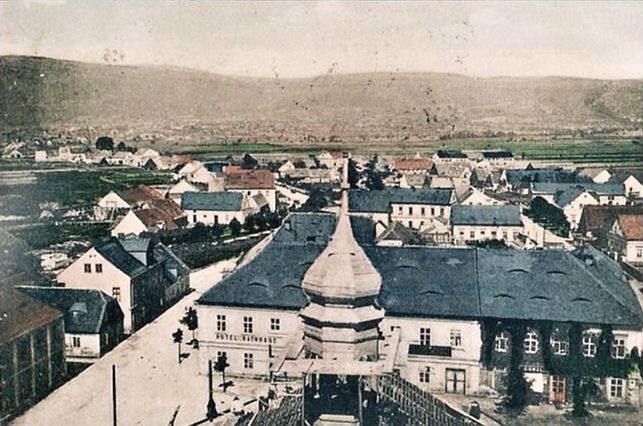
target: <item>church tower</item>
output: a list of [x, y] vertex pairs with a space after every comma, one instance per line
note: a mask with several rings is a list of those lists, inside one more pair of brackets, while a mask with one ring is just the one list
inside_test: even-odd
[[336, 228], [329, 243], [308, 270], [303, 279], [302, 288], [310, 303], [299, 312], [303, 322], [304, 348], [308, 357], [341, 361], [376, 361], [378, 356], [379, 324], [384, 316], [384, 311], [375, 305], [375, 300], [379, 293], [381, 282], [381, 277], [353, 236], [348, 211], [348, 158], [344, 162], [340, 213], [339, 211]]

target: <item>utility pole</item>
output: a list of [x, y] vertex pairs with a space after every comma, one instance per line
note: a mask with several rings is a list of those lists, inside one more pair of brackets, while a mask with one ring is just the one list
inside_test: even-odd
[[116, 367], [113, 363], [112, 368], [112, 398], [113, 420], [113, 426], [117, 426], [117, 406], [116, 373]]
[[206, 413], [206, 416], [209, 421], [213, 420], [217, 416], [216, 405], [213, 399], [213, 379], [212, 372], [213, 368], [212, 364], [212, 360], [208, 360], [208, 388], [209, 394]]

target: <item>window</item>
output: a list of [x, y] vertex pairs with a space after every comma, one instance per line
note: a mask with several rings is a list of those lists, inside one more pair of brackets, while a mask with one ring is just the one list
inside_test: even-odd
[[421, 214], [422, 216], [426, 215], [426, 211], [425, 207], [421, 207]]
[[583, 336], [582, 345], [583, 343], [583, 355], [586, 357], [594, 357], [596, 353], [596, 346], [595, 337], [592, 335], [585, 335], [587, 336]]
[[413, 215], [413, 207], [408, 207], [408, 213], [410, 216]]
[[486, 235], [486, 231], [485, 230], [481, 230], [480, 233], [481, 236], [485, 236]]
[[244, 369], [253, 369], [254, 367], [254, 363], [253, 354], [251, 353], [244, 353], [243, 357]]
[[497, 231], [493, 230], [495, 231], [491, 231], [491, 235], [492, 239], [496, 239], [497, 237]]
[[507, 239], [508, 235], [507, 231], [505, 230], [503, 231], [502, 232], [502, 237], [505, 241]]
[[95, 264], [95, 272], [98, 273], [102, 273], [103, 271], [102, 264]]
[[427, 366], [424, 369], [420, 369], [419, 374], [419, 382], [427, 384], [430, 383], [430, 368], [431, 367]]
[[450, 346], [453, 348], [461, 348], [462, 346], [462, 342], [461, 331], [456, 329], [452, 329], [451, 331], [450, 329]]
[[495, 350], [498, 352], [507, 352], [508, 346], [508, 336], [505, 332], [501, 332], [496, 336], [495, 341]]
[[271, 322], [270, 327], [272, 331], [279, 331], [280, 329], [280, 319], [278, 318], [271, 318]]
[[401, 214], [403, 213], [403, 208], [404, 207], [400, 206], [398, 208], [398, 213]]
[[471, 230], [469, 234], [469, 238], [471, 239], [475, 239], [475, 231], [473, 230]]
[[219, 332], [225, 332], [226, 330], [226, 315], [221, 314], [217, 314], [216, 319], [216, 324], [218, 333]]
[[444, 208], [440, 208], [440, 216], [441, 216], [443, 217], [445, 212]]
[[248, 333], [246, 334], [253, 333], [253, 318], [251, 317], [243, 317], [243, 333]]
[[431, 331], [430, 328], [420, 328], [420, 344], [426, 346], [430, 346], [431, 335]]
[[643, 256], [643, 247], [636, 247], [636, 257], [638, 258], [642, 258]]
[[121, 294], [120, 287], [113, 287], [112, 290], [112, 297], [118, 301], [120, 302], [121, 298]]
[[610, 397], [613, 398], [622, 398], [623, 396], [624, 379], [615, 378], [611, 378], [610, 381]]
[[411, 229], [413, 226], [413, 221], [409, 220], [408, 223], [408, 225]]
[[435, 216], [435, 209], [432, 207], [430, 210], [431, 216]]
[[87, 273], [91, 273], [91, 264], [87, 263], [85, 264], [84, 265], [84, 272]]
[[532, 354], [537, 352], [539, 344], [538, 340], [538, 336], [536, 332], [531, 331], [526, 334], [526, 336], [524, 340], [524, 349], [525, 353]]
[[618, 359], [624, 359], [626, 355], [626, 348], [625, 337], [614, 337], [612, 344], [612, 357]]
[[553, 336], [552, 335], [550, 342], [552, 347], [552, 351], [554, 355], [566, 355], [567, 353], [567, 345], [568, 347], [567, 341], [559, 337]]
[[73, 338], [72, 336], [72, 346], [75, 348], [79, 348], [81, 346], [80, 337], [78, 337], [74, 336]]

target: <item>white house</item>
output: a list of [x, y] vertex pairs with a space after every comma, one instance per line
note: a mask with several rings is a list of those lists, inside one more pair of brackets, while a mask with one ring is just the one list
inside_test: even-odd
[[639, 214], [618, 214], [617, 218], [611, 226], [607, 236], [608, 241], [608, 245], [611, 251], [616, 253], [620, 259], [633, 264], [643, 264], [643, 215]]
[[580, 171], [578, 175], [590, 178], [595, 183], [600, 184], [607, 183], [613, 175], [606, 169], [602, 168], [587, 168]]
[[498, 240], [509, 242], [516, 240], [517, 236], [523, 232], [523, 227], [519, 207], [512, 205], [500, 205], [494, 206], [484, 205], [454, 205], [451, 210], [451, 224], [453, 228], [453, 238], [456, 243], [462, 244], [469, 241]]
[[268, 170], [264, 169], [258, 169], [248, 170], [232, 168], [227, 168], [225, 173], [224, 184], [225, 191], [241, 193], [248, 197], [250, 197], [261, 194], [268, 200], [269, 207], [271, 211], [276, 211], [277, 201], [277, 194], [274, 175]]
[[178, 229], [179, 227], [172, 216], [162, 209], [152, 207], [134, 210], [130, 210], [111, 230], [111, 235], [115, 237], [121, 237], [129, 235], [139, 235], [145, 232], [155, 232], [161, 230], [169, 230]]
[[186, 192], [182, 194], [181, 207], [187, 216], [190, 224], [202, 223], [207, 225], [220, 224], [229, 224], [234, 218], [241, 223], [245, 222], [245, 217], [258, 211], [252, 210], [247, 197], [243, 194], [238, 192]]
[[174, 185], [165, 193], [165, 197], [169, 198], [180, 204], [182, 194], [186, 192], [199, 192], [199, 188], [185, 180], [181, 180]]
[[154, 199], [163, 199], [163, 195], [154, 189], [145, 185], [139, 185], [135, 187], [120, 191], [111, 191], [97, 202], [97, 206], [103, 209], [123, 209], [140, 207], [147, 202]]
[[34, 157], [34, 161], [37, 162], [43, 162], [47, 160], [47, 152], [43, 150], [37, 150], [39, 151], [35, 151]]
[[474, 189], [464, 200], [459, 203], [462, 205], [472, 205], [491, 206], [502, 205], [507, 204], [506, 201], [496, 199], [489, 196], [484, 193], [484, 192], [477, 189]]

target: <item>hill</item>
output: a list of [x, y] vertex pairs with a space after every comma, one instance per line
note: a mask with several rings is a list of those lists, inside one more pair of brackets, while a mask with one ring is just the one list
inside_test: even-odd
[[92, 64], [33, 57], [0, 56], [0, 125], [3, 129], [76, 128], [109, 129], [124, 135], [143, 132], [155, 132], [179, 143], [192, 136], [202, 141], [246, 139], [288, 142], [340, 140], [354, 142], [420, 141], [440, 137], [487, 135], [499, 132], [525, 134], [576, 134], [579, 130], [608, 131], [641, 129], [642, 123], [643, 80], [601, 80], [559, 77], [533, 78], [476, 78], [449, 74], [427, 73], [385, 73], [330, 75], [300, 79], [272, 79], [233, 77], [173, 67], [119, 66]]

